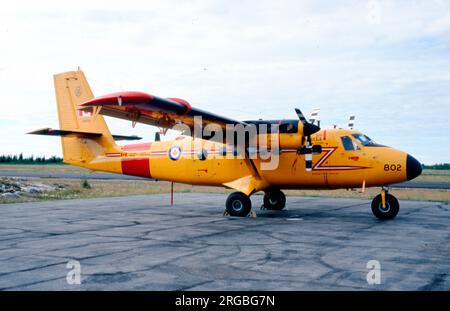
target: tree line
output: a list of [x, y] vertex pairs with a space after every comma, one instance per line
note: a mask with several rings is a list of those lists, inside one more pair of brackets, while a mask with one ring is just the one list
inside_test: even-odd
[[[63, 159], [56, 156], [52, 156], [47, 158], [44, 156], [41, 157], [37, 156], [36, 157], [32, 155], [28, 157], [24, 157], [22, 153], [18, 155], [0, 155], [0, 164], [63, 164]], [[426, 165], [422, 165], [424, 169], [445, 170], [450, 170], [450, 163], [438, 163], [440, 164]]]
[[22, 153], [18, 154], [20, 155], [0, 155], [0, 164], [61, 164], [63, 163], [63, 159], [59, 157], [55, 156], [52, 156], [47, 158], [44, 156], [41, 157], [37, 156], [36, 157], [32, 155], [28, 157], [24, 157]]
[[440, 164], [427, 165], [423, 165], [423, 168], [426, 169], [443, 170], [450, 170], [450, 163], [438, 163]]

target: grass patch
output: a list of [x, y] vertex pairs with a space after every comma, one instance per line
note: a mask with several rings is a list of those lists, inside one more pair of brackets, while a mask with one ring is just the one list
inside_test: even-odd
[[[64, 164], [45, 164], [41, 165], [19, 164], [0, 164], [0, 171], [17, 172], [33, 172], [56, 173], [67, 173], [86, 174], [90, 174], [94, 173], [91, 170], [80, 167]], [[446, 182], [450, 183], [450, 170], [437, 170], [425, 169], [420, 176], [413, 180], [415, 181], [442, 182]]]
[[[119, 196], [160, 194], [165, 193], [170, 193], [171, 187], [170, 182], [158, 181], [159, 182], [151, 181], [97, 180], [86, 180], [91, 188], [83, 187], [83, 181], [71, 179], [38, 179], [40, 183], [51, 184], [60, 184], [65, 188], [54, 191], [23, 195], [19, 197], [0, 197], [0, 203], [8, 203], [29, 202], [53, 200], [68, 199], [78, 199]], [[285, 191], [286, 195], [291, 196], [327, 197], [336, 198], [350, 198], [371, 199], [379, 193], [379, 188], [368, 188], [364, 194], [357, 191], [347, 190], [289, 190]], [[450, 203], [450, 190], [432, 189], [392, 189], [390, 192], [401, 200], [436, 201]], [[227, 194], [233, 192], [232, 190], [221, 188], [202, 186], [195, 186], [179, 184], [174, 184], [174, 192], [179, 193], [220, 193]]]
[[92, 188], [87, 179], [82, 179], [81, 182], [81, 187], [84, 189], [90, 189]]
[[39, 165], [31, 164], [0, 164], [0, 171], [17, 172], [33, 172], [56, 173], [71, 173], [84, 174], [82, 173], [88, 174], [92, 172], [92, 171], [84, 168], [71, 165], [63, 164], [43, 164]]

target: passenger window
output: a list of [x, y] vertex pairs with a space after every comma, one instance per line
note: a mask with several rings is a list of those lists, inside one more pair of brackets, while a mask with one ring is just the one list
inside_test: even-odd
[[342, 138], [341, 136], [342, 143], [346, 151], [353, 151], [355, 150], [359, 148], [354, 143], [351, 138], [347, 136], [343, 136]]

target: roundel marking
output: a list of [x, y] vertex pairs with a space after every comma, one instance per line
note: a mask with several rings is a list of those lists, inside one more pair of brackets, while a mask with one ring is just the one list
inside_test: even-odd
[[181, 155], [181, 148], [178, 146], [174, 146], [170, 148], [168, 153], [171, 160], [175, 160], [174, 161], [179, 159]]

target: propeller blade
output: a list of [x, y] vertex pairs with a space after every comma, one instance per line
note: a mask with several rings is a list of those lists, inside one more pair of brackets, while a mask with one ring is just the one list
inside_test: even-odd
[[312, 153], [309, 153], [305, 154], [305, 166], [307, 172], [308, 170], [308, 172], [312, 170]]
[[316, 108], [312, 110], [311, 117], [309, 121], [314, 124], [317, 120], [317, 125], [320, 126], [320, 118], [319, 116], [320, 108]]
[[295, 108], [295, 110], [300, 121], [302, 122], [303, 126], [303, 135], [307, 137], [309, 142], [311, 141], [310, 137], [309, 136], [319, 131], [320, 129], [320, 127], [311, 123], [308, 122], [299, 108]]
[[349, 129], [353, 129], [354, 128], [355, 116], [356, 115], [351, 115], [349, 118], [348, 123], [348, 127]]
[[[320, 126], [314, 124], [314, 118], [309, 123], [306, 119], [300, 109], [295, 108], [296, 113], [299, 119], [303, 125], [303, 134], [306, 138], [306, 145], [297, 151], [300, 154], [304, 154], [305, 158], [305, 168], [308, 172], [312, 171], [312, 159], [313, 147], [311, 143], [311, 135], [319, 131], [320, 131]], [[318, 116], [318, 111], [316, 108], [315, 112], [317, 113], [313, 113], [313, 116], [316, 117]]]
[[306, 119], [300, 109], [296, 108], [295, 109], [296, 113], [298, 116], [298, 117], [303, 124], [306, 124], [307, 123]]

